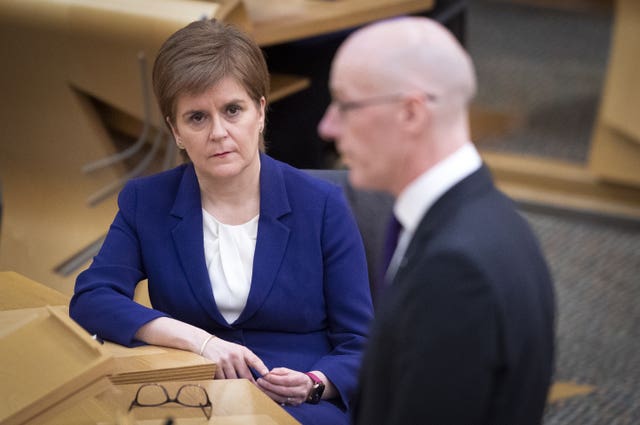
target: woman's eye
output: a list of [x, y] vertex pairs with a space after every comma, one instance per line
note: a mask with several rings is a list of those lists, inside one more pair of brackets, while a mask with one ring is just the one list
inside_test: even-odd
[[227, 108], [227, 113], [232, 116], [236, 115], [241, 111], [241, 107], [237, 105], [229, 105]]
[[190, 121], [197, 124], [204, 122], [205, 116], [204, 114], [200, 112], [195, 112], [197, 113], [193, 113], [190, 117]]

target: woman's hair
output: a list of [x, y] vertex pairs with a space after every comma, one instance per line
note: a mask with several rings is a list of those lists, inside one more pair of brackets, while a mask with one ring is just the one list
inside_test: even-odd
[[163, 118], [168, 118], [175, 125], [175, 111], [177, 99], [182, 94], [196, 94], [204, 91], [227, 77], [235, 79], [246, 91], [251, 99], [258, 105], [261, 97], [267, 98], [269, 91], [269, 75], [265, 59], [259, 46], [246, 34], [234, 26], [214, 20], [199, 20], [191, 23], [171, 35], [160, 48], [153, 67], [153, 88]]

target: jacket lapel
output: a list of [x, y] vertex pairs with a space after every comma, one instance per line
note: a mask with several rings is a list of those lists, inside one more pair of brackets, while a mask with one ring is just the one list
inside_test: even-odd
[[246, 307], [235, 323], [241, 323], [249, 319], [260, 307], [273, 286], [285, 253], [290, 233], [290, 228], [279, 220], [291, 211], [287, 192], [282, 171], [276, 162], [268, 156], [261, 154], [260, 191], [260, 215], [253, 267], [251, 287]]
[[394, 277], [394, 281], [401, 276], [405, 265], [412, 262], [412, 257], [421, 255], [424, 250], [424, 241], [432, 240], [431, 235], [442, 227], [444, 221], [451, 216], [453, 211], [462, 205], [468, 203], [470, 199], [480, 196], [495, 188], [488, 168], [483, 164], [480, 168], [455, 185], [444, 194], [434, 204], [427, 212], [420, 222]]
[[188, 282], [202, 308], [221, 326], [228, 326], [226, 321], [220, 313], [216, 306], [212, 292], [205, 260], [203, 237], [203, 223], [200, 190], [193, 166], [189, 164], [186, 168], [178, 188], [171, 214], [180, 219], [178, 223], [172, 230], [173, 241], [180, 261]]

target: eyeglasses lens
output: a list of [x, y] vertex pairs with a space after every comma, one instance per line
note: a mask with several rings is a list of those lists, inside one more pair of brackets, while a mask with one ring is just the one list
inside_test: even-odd
[[208, 404], [208, 398], [204, 388], [194, 385], [185, 385], [180, 388], [176, 396], [177, 402], [185, 406], [192, 407], [199, 407], [204, 406]]
[[144, 406], [156, 406], [161, 405], [169, 401], [168, 395], [163, 387], [158, 385], [146, 385], [141, 387], [137, 395], [137, 401], [139, 405]]

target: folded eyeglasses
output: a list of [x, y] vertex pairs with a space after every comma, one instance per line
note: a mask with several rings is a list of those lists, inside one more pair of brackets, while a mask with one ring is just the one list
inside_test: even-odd
[[187, 407], [192, 407], [200, 408], [207, 419], [210, 419], [212, 411], [212, 404], [205, 388], [195, 384], [185, 384], [178, 388], [175, 397], [171, 398], [166, 388], [162, 385], [154, 383], [140, 385], [137, 391], [134, 399], [131, 403], [128, 411], [130, 411], [135, 407], [158, 407], [170, 403], [175, 403]]

